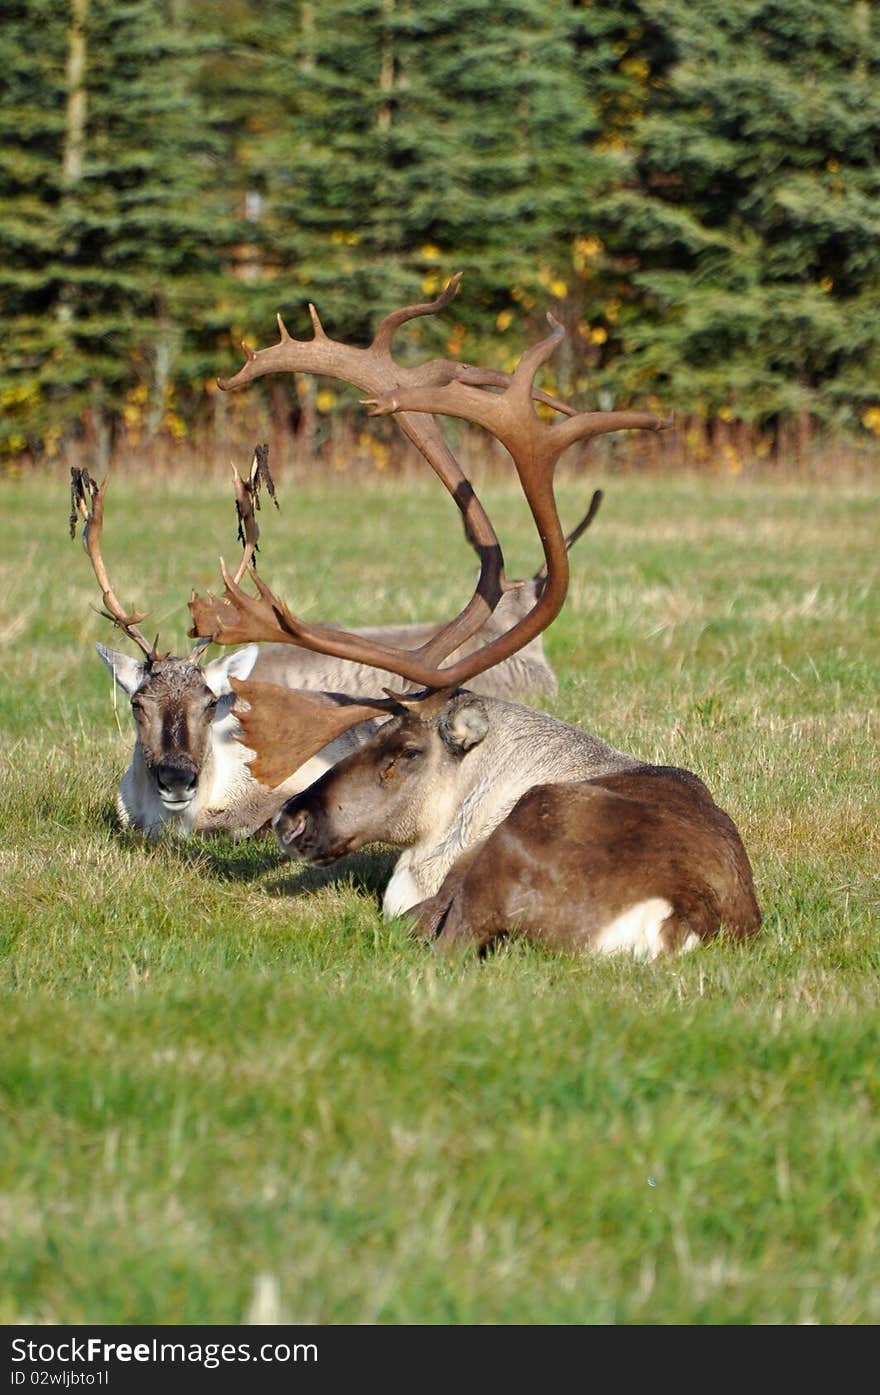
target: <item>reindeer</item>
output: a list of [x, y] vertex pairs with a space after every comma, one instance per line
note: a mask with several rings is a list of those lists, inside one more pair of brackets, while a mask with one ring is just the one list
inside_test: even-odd
[[[286, 796], [302, 788], [363, 739], [356, 730], [343, 736], [331, 751], [317, 754], [276, 791], [259, 785], [246, 765], [248, 753], [235, 738], [241, 729], [232, 709], [235, 700], [229, 679], [248, 677], [259, 655], [255, 643], [204, 664], [206, 644], [201, 640], [187, 657], [158, 653], [158, 637], [151, 645], [139, 628], [144, 612], [127, 613], [114, 593], [100, 550], [109, 475], [99, 487], [86, 470], [73, 469], [72, 480], [71, 537], [75, 532], [78, 513], [83, 521], [83, 541], [101, 590], [105, 615], [135, 643], [143, 657], [139, 659], [99, 643], [96, 650], [122, 691], [129, 697], [136, 730], [135, 747], [117, 793], [117, 814], [121, 825], [155, 836], [167, 828], [180, 836], [222, 830], [239, 837], [266, 825]], [[258, 534], [252, 510], [265, 457], [257, 450], [250, 481], [245, 481], [234, 471], [240, 519], [247, 532], [245, 549], [236, 575], [239, 580], [252, 562]]]
[[[561, 452], [574, 441], [625, 428], [658, 429], [669, 423], [649, 413], [575, 413], [564, 422], [543, 423], [533, 410], [534, 376], [563, 337], [563, 328], [549, 315], [550, 334], [523, 356], [509, 383], [499, 394], [477, 369], [458, 374], [444, 361], [421, 365], [418, 381], [396, 381], [378, 354], [370, 367], [373, 413], [448, 414], [479, 424], [504, 444], [513, 459], [544, 548], [547, 577], [543, 592], [505, 634], [485, 639], [479, 649], [462, 656], [462, 634], [480, 629], [480, 594], [496, 605], [508, 586], [499, 549], [489, 581], [462, 612], [418, 650], [399, 649], [298, 618], [256, 575], [257, 597], [247, 594], [224, 568], [225, 598], [192, 598], [193, 636], [209, 634], [222, 645], [265, 639], [349, 658], [397, 675], [422, 691], [361, 700], [346, 711], [327, 709], [267, 682], [232, 680], [244, 705], [239, 713], [256, 777], [274, 787], [314, 749], [380, 711], [390, 715], [366, 743], [281, 807], [273, 822], [283, 852], [323, 864], [377, 841], [403, 849], [382, 901], [385, 917], [411, 913], [419, 933], [445, 946], [466, 941], [484, 945], [504, 933], [523, 933], [558, 947], [630, 951], [643, 958], [690, 947], [724, 928], [736, 937], [751, 936], [761, 923], [749, 862], [738, 832], [699, 778], [686, 770], [651, 765], [549, 715], [461, 687], [535, 638], [560, 612], [568, 588], [567, 552], [553, 493], [553, 471]], [[271, 356], [291, 343], [282, 324], [280, 345], [261, 353]]]
[[[135, 746], [116, 799], [119, 822], [155, 837], [166, 829], [180, 836], [221, 830], [241, 838], [265, 826], [287, 796], [302, 788], [370, 735], [370, 724], [344, 733], [320, 753], [313, 754], [275, 790], [260, 784], [247, 766], [248, 753], [236, 739], [241, 730], [232, 710], [231, 678], [270, 680], [292, 688], [328, 690], [327, 704], [344, 705], [345, 695], [357, 695], [375, 672], [344, 657], [331, 658], [281, 645], [250, 646], [205, 664], [205, 640], [187, 656], [160, 655], [137, 628], [144, 613], [127, 614], [113, 592], [100, 551], [107, 479], [100, 488], [85, 470], [72, 472], [71, 537], [79, 514], [84, 522], [83, 542], [101, 589], [106, 614], [142, 651], [139, 659], [98, 643], [98, 655], [130, 702], [136, 730]], [[498, 584], [496, 553], [497, 542], [478, 504], [468, 498], [469, 487], [431, 418], [413, 418], [408, 433], [434, 458], [463, 515], [466, 535], [481, 561], [480, 588], [492, 597], [492, 605], [479, 598], [475, 608], [487, 635], [499, 636], [547, 585], [544, 568], [516, 589]], [[481, 677], [480, 690], [510, 696], [553, 692], [557, 684], [538, 635], [522, 651]], [[247, 480], [232, 466], [242, 551], [236, 582], [255, 565], [259, 534], [256, 520], [261, 484], [276, 499], [265, 446], [258, 446]], [[393, 330], [409, 318], [443, 309], [455, 291], [457, 278], [437, 301], [396, 310], [381, 322], [371, 351], [382, 355], [392, 381], [415, 382], [412, 370], [400, 369], [389, 355]], [[415, 625], [358, 631], [378, 644], [418, 646], [440, 632], [440, 625]], [[330, 376], [347, 373], [366, 353], [329, 340], [322, 330], [320, 370]], [[590, 525], [602, 496], [596, 490], [588, 512], [565, 541], [569, 549]], [[505, 385], [510, 375], [471, 369], [483, 381]], [[467, 634], [461, 652], [469, 652], [481, 639]], [[368, 372], [363, 384], [368, 390], [377, 383]], [[255, 375], [264, 367], [255, 355]]]

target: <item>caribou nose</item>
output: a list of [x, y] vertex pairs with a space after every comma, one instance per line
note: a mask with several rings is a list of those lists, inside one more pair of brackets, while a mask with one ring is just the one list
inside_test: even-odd
[[286, 814], [283, 807], [273, 819], [273, 827], [277, 837], [282, 846], [288, 849], [293, 846], [305, 830], [307, 823], [307, 816], [303, 809], [292, 815]]
[[190, 800], [194, 796], [197, 782], [197, 774], [190, 765], [168, 762], [157, 765], [155, 772], [157, 784], [161, 798], [176, 802]]

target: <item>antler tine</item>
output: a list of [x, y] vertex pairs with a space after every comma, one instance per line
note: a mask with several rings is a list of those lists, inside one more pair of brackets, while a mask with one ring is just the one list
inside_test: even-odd
[[[588, 510], [579, 522], [565, 537], [566, 552], [570, 550], [590, 526], [601, 505], [604, 495], [602, 489], [596, 489], [593, 493]], [[547, 575], [547, 566], [546, 561], [533, 575], [532, 581], [545, 580]]]
[[76, 516], [77, 510], [83, 519], [82, 543], [91, 563], [100, 588], [105, 609], [102, 613], [135, 642], [151, 663], [157, 656], [158, 635], [153, 645], [148, 641], [137, 626], [145, 618], [146, 612], [126, 612], [114, 593], [101, 553], [100, 542], [103, 525], [105, 495], [109, 481], [109, 472], [99, 487], [86, 470], [73, 467], [71, 471], [71, 492], [72, 508], [70, 520], [71, 537], [75, 536]]
[[402, 324], [414, 318], [436, 313], [446, 308], [457, 293], [463, 273], [459, 272], [452, 276], [443, 292], [432, 302], [412, 305], [400, 308], [386, 315], [375, 331], [371, 347], [375, 351], [382, 353], [390, 353], [391, 343], [395, 330]]

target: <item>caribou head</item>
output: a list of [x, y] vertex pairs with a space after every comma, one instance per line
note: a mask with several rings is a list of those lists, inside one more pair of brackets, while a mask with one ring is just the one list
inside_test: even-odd
[[139, 827], [146, 819], [152, 832], [157, 824], [188, 815], [196, 799], [200, 784], [220, 744], [230, 741], [239, 724], [231, 713], [235, 698], [229, 678], [247, 678], [257, 658], [258, 646], [251, 645], [202, 665], [200, 649], [188, 657], [162, 656], [140, 660], [99, 643], [96, 650], [121, 690], [128, 696], [136, 730], [136, 745], [132, 763], [135, 771], [124, 783], [121, 795], [127, 822]]
[[492, 713], [509, 707], [465, 691], [439, 691], [424, 701], [395, 700], [397, 711], [365, 746], [345, 758], [300, 795], [286, 802], [272, 822], [283, 851], [323, 865], [379, 839], [396, 847], [409, 848], [434, 835], [457, 814], [471, 770], [477, 779], [486, 779], [485, 761], [474, 760], [466, 772], [461, 769], [468, 753], [480, 746], [491, 729]]

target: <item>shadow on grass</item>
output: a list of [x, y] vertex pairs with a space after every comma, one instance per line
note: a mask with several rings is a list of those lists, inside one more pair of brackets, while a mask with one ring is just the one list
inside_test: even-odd
[[266, 894], [279, 897], [297, 897], [328, 887], [341, 884], [351, 885], [357, 892], [380, 899], [389, 880], [400, 851], [384, 850], [364, 851], [340, 859], [330, 866], [320, 867], [304, 863], [290, 863], [282, 870], [283, 875], [269, 880], [265, 887]]
[[221, 881], [249, 882], [257, 880], [285, 861], [274, 836], [259, 835], [235, 842], [223, 833], [197, 836], [173, 846], [176, 856], [183, 865], [191, 865]]
[[285, 861], [275, 838], [270, 835], [257, 835], [236, 842], [223, 832], [180, 838], [168, 832], [153, 840], [139, 830], [121, 827], [114, 812], [110, 811], [101, 819], [108, 831], [120, 846], [127, 849], [141, 849], [146, 855], [168, 859], [224, 882], [235, 881], [247, 882], [256, 880]]
[[352, 854], [324, 868], [286, 859], [272, 833], [259, 834], [237, 841], [222, 833], [199, 835], [186, 839], [165, 836], [154, 842], [135, 829], [120, 828], [114, 809], [108, 809], [101, 814], [104, 825], [124, 847], [140, 846], [154, 853], [170, 854], [178, 863], [223, 882], [249, 882], [258, 880], [273, 872], [278, 874], [265, 885], [266, 894], [278, 897], [295, 897], [334, 885], [349, 884], [361, 893], [381, 899], [400, 850], [380, 849]]

